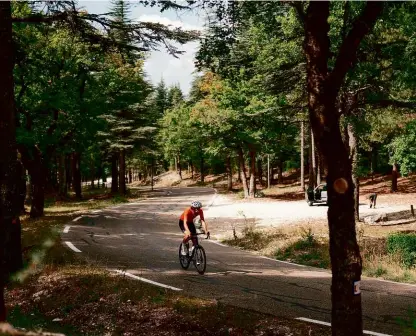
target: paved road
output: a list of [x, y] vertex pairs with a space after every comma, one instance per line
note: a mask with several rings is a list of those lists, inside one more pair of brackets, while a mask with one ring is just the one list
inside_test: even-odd
[[[126, 204], [96, 212], [70, 223], [63, 234], [64, 241], [70, 242], [88, 258], [95, 263], [113, 269], [122, 269], [132, 274], [154, 281], [178, 288], [204, 298], [216, 299], [223, 302], [264, 312], [291, 317], [302, 317], [330, 322], [330, 275], [327, 271], [280, 262], [204, 240], [201, 244], [206, 248], [208, 262], [206, 275], [198, 275], [192, 265], [188, 271], [181, 270], [178, 261], [178, 246], [182, 236], [178, 228], [177, 219], [181, 211], [194, 199], [199, 199], [205, 204], [211, 204], [214, 196], [214, 190], [203, 188], [174, 188], [155, 191], [149, 199], [135, 203]], [[361, 286], [363, 299], [364, 325], [366, 330], [393, 335], [400, 335], [400, 328], [396, 322], [396, 318], [406, 318], [410, 307], [416, 308], [416, 286], [406, 285], [368, 279], [364, 279]], [[209, 221], [210, 208], [206, 212]]]

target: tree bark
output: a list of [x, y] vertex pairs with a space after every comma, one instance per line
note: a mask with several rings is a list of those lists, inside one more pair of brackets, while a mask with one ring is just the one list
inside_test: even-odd
[[262, 160], [260, 159], [258, 160], [257, 161], [257, 172], [258, 180], [261, 186], [264, 187], [263, 178], [263, 177]]
[[244, 197], [247, 198], [249, 197], [249, 190], [247, 182], [247, 178], [245, 164], [244, 156], [243, 151], [241, 147], [239, 147], [238, 151], [239, 163], [241, 178], [243, 186]]
[[123, 148], [120, 152], [119, 161], [119, 189], [121, 194], [124, 195], [126, 194], [126, 180], [125, 161], [125, 151]]
[[201, 176], [200, 179], [201, 183], [204, 183], [204, 157], [202, 152], [201, 154], [200, 161], [200, 165], [201, 173], [200, 171]]
[[119, 176], [118, 169], [118, 155], [113, 153], [111, 162], [112, 164], [112, 177], [111, 188], [111, 192], [114, 193], [118, 192], [118, 174]]
[[20, 244], [21, 228], [19, 216], [20, 212], [19, 199], [18, 162], [17, 155], [16, 132], [16, 120], [14, 100], [13, 66], [14, 55], [13, 50], [11, 10], [11, 4], [8, 0], [0, 3], [0, 44], [1, 48], [0, 59], [0, 86], [1, 90], [0, 99], [0, 201], [0, 315], [0, 321], [5, 321], [6, 317], [6, 310], [4, 298], [4, 287], [10, 273], [14, 272], [21, 267], [22, 263]]
[[58, 194], [61, 198], [65, 198], [67, 195], [67, 190], [66, 171], [65, 156], [66, 155], [63, 154], [59, 155], [58, 177], [59, 192]]
[[392, 177], [391, 192], [397, 192], [398, 190], [398, 171], [397, 164], [395, 163], [393, 163], [392, 170]]
[[352, 124], [348, 123], [347, 127], [348, 133], [349, 153], [352, 164], [352, 179], [354, 186], [354, 194], [355, 220], [359, 222], [359, 180], [357, 172], [358, 166], [358, 144], [356, 135], [355, 130]]
[[227, 190], [230, 191], [231, 191], [233, 186], [232, 175], [232, 170], [231, 157], [232, 156], [228, 155], [226, 160], [227, 174], [228, 179], [227, 186]]
[[278, 184], [283, 184], [283, 161], [279, 159], [278, 162], [277, 168], [278, 172]]
[[78, 199], [82, 199], [82, 183], [80, 166], [81, 162], [81, 154], [75, 151], [72, 155], [72, 164], [73, 184], [73, 189], [76, 195], [77, 200]]
[[44, 209], [45, 191], [47, 172], [46, 163], [44, 162], [45, 158], [39, 148], [35, 145], [33, 156], [34, 154], [33, 166], [31, 171], [32, 189], [32, 201], [30, 215], [31, 218], [36, 218], [40, 217], [44, 215]]
[[271, 183], [270, 161], [270, 154], [268, 154], [267, 157], [267, 188], [270, 189]]
[[302, 157], [300, 159], [301, 163], [301, 172], [300, 183], [301, 183], [300, 187], [303, 192], [305, 189], [305, 174], [304, 167], [305, 169], [304, 150], [305, 145], [304, 142], [304, 121], [301, 121], [301, 129], [300, 133], [301, 143], [301, 152], [300, 156]]
[[330, 55], [330, 43], [328, 35], [330, 28], [328, 21], [330, 4], [326, 2], [310, 2], [305, 15], [303, 15], [305, 32], [304, 48], [307, 64], [308, 108], [312, 128], [314, 133], [316, 144], [328, 169], [327, 183], [328, 189], [328, 218], [330, 238], [330, 252], [332, 271], [332, 316], [331, 320], [333, 336], [363, 335], [361, 296], [359, 291], [355, 291], [357, 285], [361, 278], [362, 262], [356, 238], [354, 210], [354, 185], [352, 179], [352, 167], [348, 152], [343, 143], [339, 125], [339, 114], [336, 108], [336, 99], [347, 72], [355, 60], [358, 47], [362, 39], [372, 28], [383, 7], [382, 2], [368, 2], [360, 15], [355, 19], [347, 36], [342, 43], [332, 71], [327, 68]]
[[129, 168], [128, 173], [128, 179], [130, 185], [133, 181], [132, 170], [133, 169]]
[[249, 192], [249, 198], [253, 198], [255, 197], [256, 189], [256, 153], [255, 151], [251, 149], [249, 152], [250, 158], [250, 168], [249, 173], [250, 177]]

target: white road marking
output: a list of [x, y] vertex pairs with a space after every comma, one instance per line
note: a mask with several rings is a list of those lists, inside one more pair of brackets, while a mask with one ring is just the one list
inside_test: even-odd
[[75, 247], [71, 242], [65, 241], [66, 245], [75, 252], [82, 252], [82, 251]]
[[260, 256], [261, 258], [271, 260], [276, 262], [288, 264], [302, 267], [307, 267], [309, 266], [299, 264], [286, 261], [284, 261], [276, 259], [270, 258], [271, 257]]
[[95, 211], [91, 211], [91, 213], [98, 213], [102, 211], [100, 210], [93, 210]]
[[63, 231], [63, 233], [68, 233], [70, 228], [70, 226], [66, 225]]
[[111, 270], [121, 274], [119, 275], [124, 275], [131, 278], [147, 283], [155, 285], [161, 287], [169, 289], [176, 291], [182, 291], [182, 289], [167, 285], [157, 282], [147, 279], [140, 277], [130, 273], [118, 270]]
[[[331, 327], [331, 323], [326, 322], [312, 319], [301, 317], [299, 317], [294, 319], [299, 320], [312, 323], [323, 325]], [[363, 329], [363, 333], [367, 335], [380, 336], [392, 336], [392, 335], [375, 332], [364, 330]]]
[[213, 240], [209, 240], [207, 241], [217, 245], [225, 247], [229, 247], [228, 246], [217, 241]]
[[85, 216], [80, 216], [76, 218], [72, 221], [75, 222], [79, 220]]

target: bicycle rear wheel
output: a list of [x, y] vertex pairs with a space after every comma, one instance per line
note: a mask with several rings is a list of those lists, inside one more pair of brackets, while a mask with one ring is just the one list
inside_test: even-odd
[[204, 248], [202, 246], [198, 245], [199, 246], [196, 246], [193, 252], [193, 261], [194, 265], [197, 270], [199, 274], [203, 275], [206, 269], [206, 256]]
[[[183, 244], [182, 242], [179, 246], [179, 258], [180, 264], [183, 269], [188, 269], [190, 264], [190, 259], [189, 261], [188, 252], [186, 255], [182, 255], [182, 244]], [[186, 250], [187, 252], [187, 249]]]

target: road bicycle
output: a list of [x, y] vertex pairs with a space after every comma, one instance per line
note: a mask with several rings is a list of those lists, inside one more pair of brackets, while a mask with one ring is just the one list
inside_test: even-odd
[[[188, 269], [192, 261], [194, 265], [199, 274], [204, 274], [206, 267], [206, 256], [204, 248], [199, 244], [193, 247], [191, 254], [189, 254], [189, 242], [185, 244], [186, 255], [182, 255], [182, 249], [183, 241], [179, 246], [179, 258], [180, 264], [183, 269]], [[204, 239], [209, 239], [210, 237], [209, 231]], [[205, 235], [205, 233], [198, 233], [195, 235]]]

